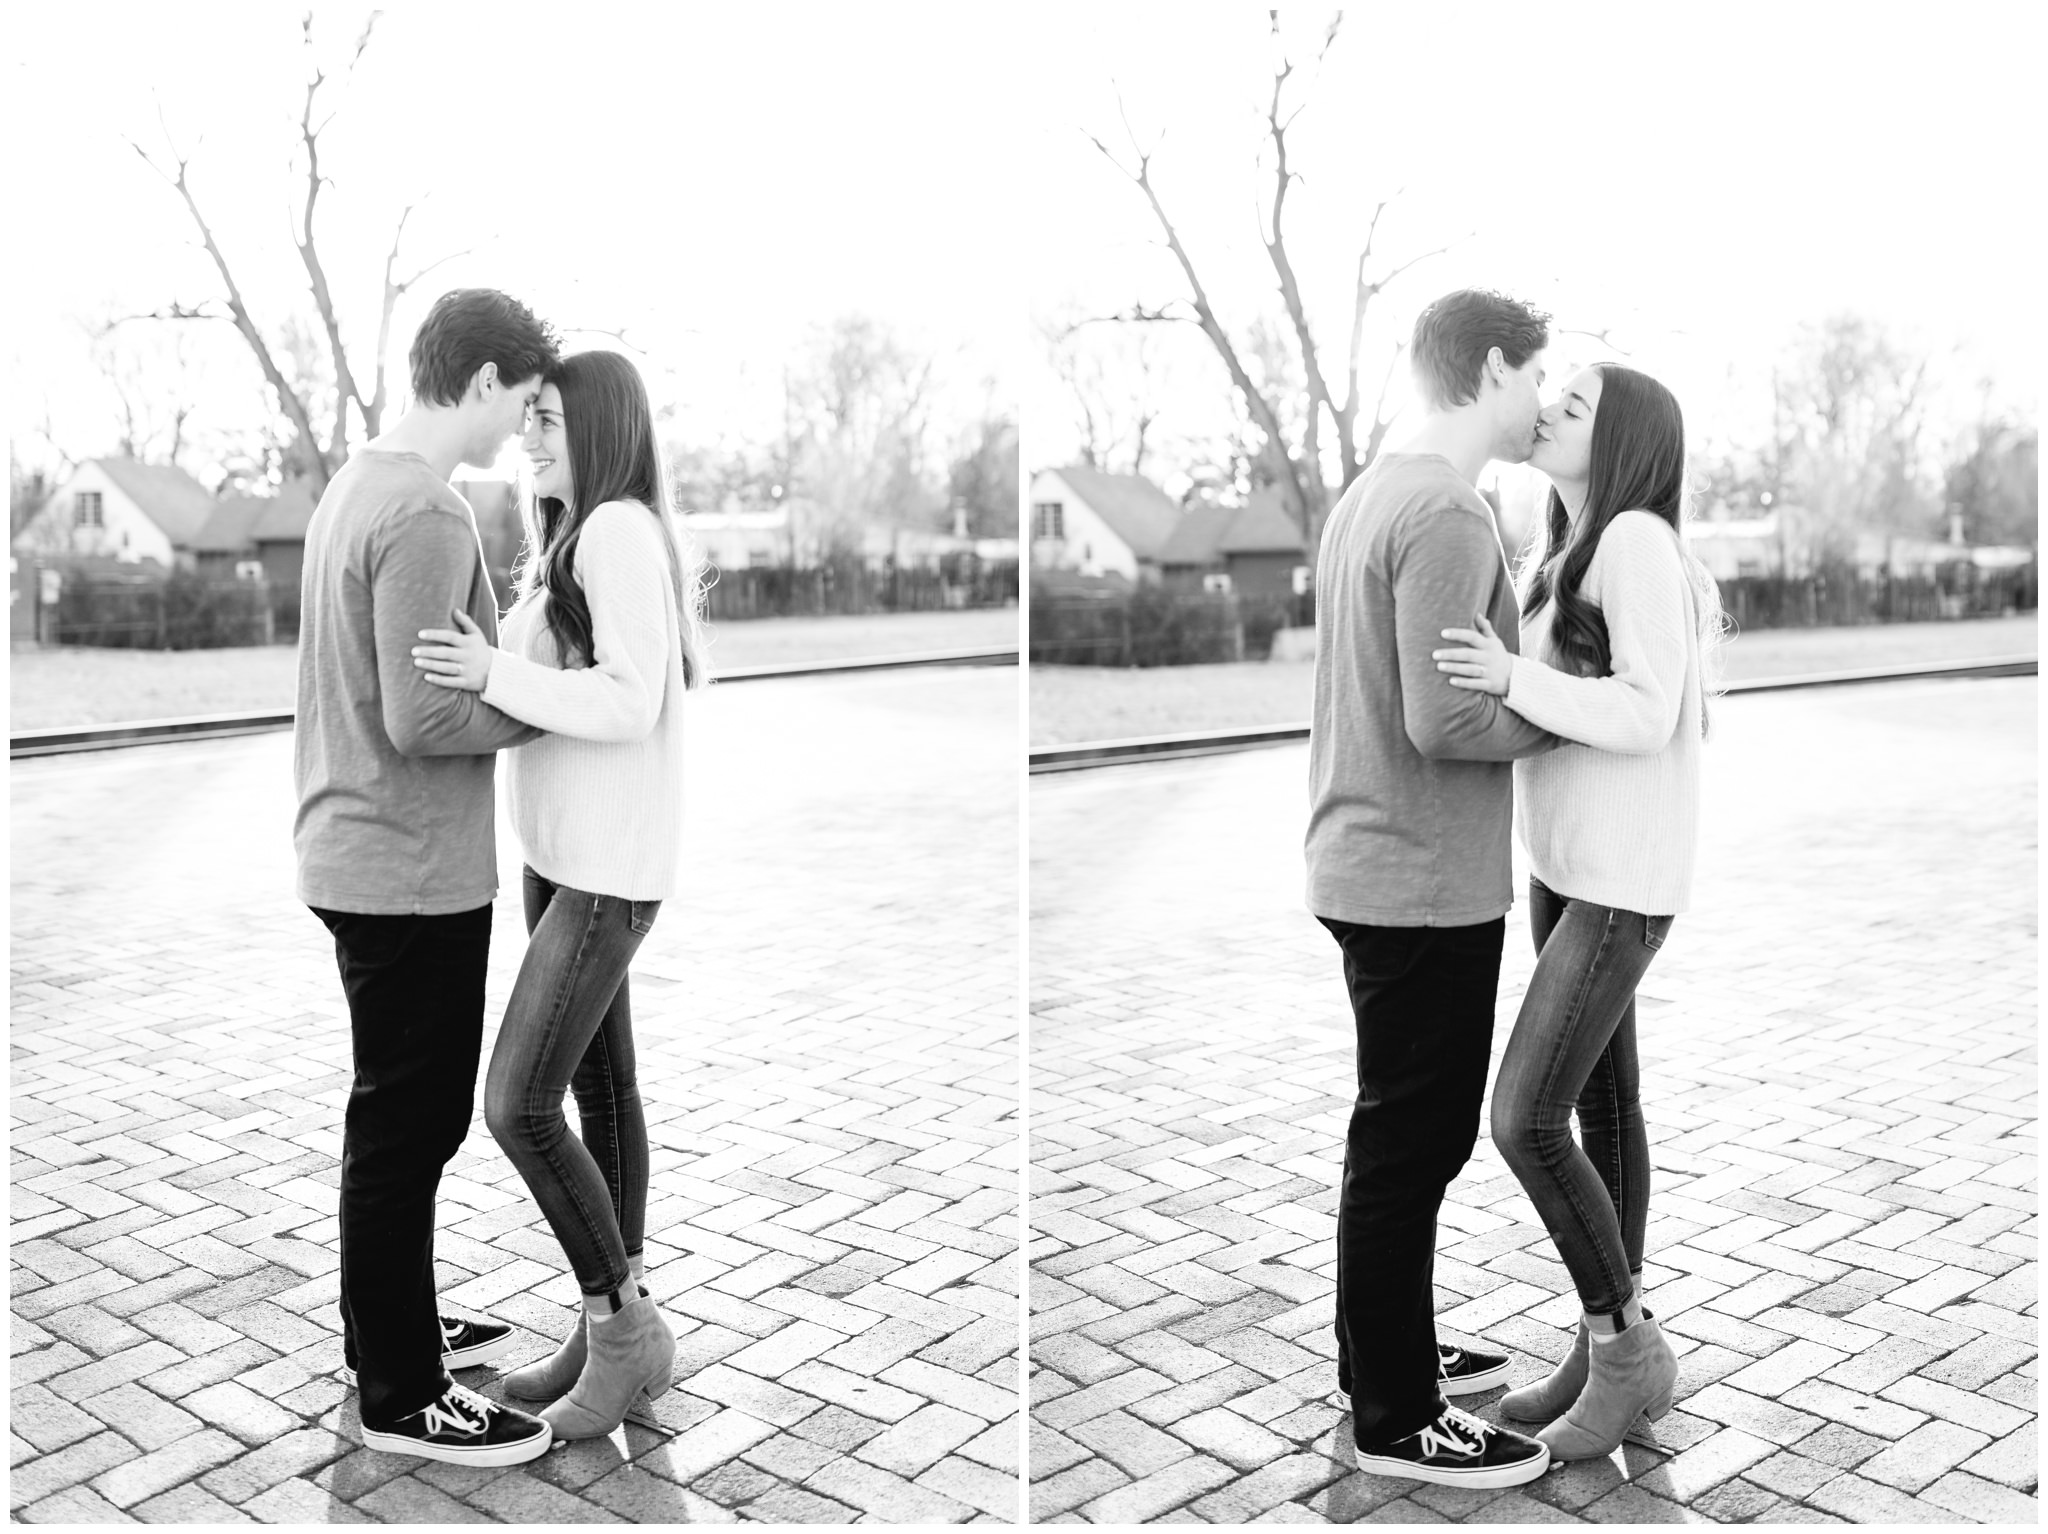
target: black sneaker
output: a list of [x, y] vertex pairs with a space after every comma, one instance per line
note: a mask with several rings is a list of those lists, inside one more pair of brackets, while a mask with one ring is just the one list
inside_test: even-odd
[[513, 1327], [494, 1320], [457, 1317], [444, 1314], [438, 1317], [441, 1334], [443, 1366], [451, 1370], [475, 1366], [508, 1351], [513, 1345]]
[[1439, 1357], [1439, 1391], [1447, 1397], [1477, 1394], [1505, 1383], [1510, 1373], [1508, 1356], [1439, 1343], [1437, 1349]]
[[[443, 1367], [450, 1370], [471, 1367], [498, 1356], [511, 1348], [513, 1329], [510, 1325], [488, 1319], [477, 1319], [440, 1315], [438, 1319], [441, 1334]], [[352, 1386], [357, 1383], [354, 1367], [344, 1364], [340, 1371], [341, 1380]]]
[[[1481, 1393], [1505, 1382], [1510, 1372], [1509, 1360], [1506, 1356], [1439, 1343], [1437, 1347], [1439, 1359], [1439, 1391], [1446, 1397]], [[1340, 1381], [1337, 1389], [1348, 1398], [1350, 1391], [1349, 1383]]]
[[387, 1429], [362, 1428], [362, 1438], [366, 1447], [458, 1464], [486, 1467], [507, 1466], [538, 1458], [552, 1442], [552, 1428], [545, 1420], [494, 1402], [458, 1384], [451, 1384], [438, 1400]]
[[1540, 1477], [1551, 1463], [1548, 1445], [1481, 1420], [1453, 1406], [1446, 1406], [1437, 1419], [1416, 1433], [1379, 1447], [1356, 1446], [1355, 1459], [1360, 1471], [1448, 1485], [1488, 1489], [1520, 1485]]

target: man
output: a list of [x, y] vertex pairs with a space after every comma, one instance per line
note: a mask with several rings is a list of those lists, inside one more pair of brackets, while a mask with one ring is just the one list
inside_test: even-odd
[[557, 349], [552, 332], [524, 306], [496, 291], [466, 288], [442, 296], [423, 323], [409, 353], [415, 402], [396, 425], [360, 450], [330, 483], [307, 529], [294, 764], [299, 803], [294, 833], [300, 897], [330, 929], [351, 1018], [355, 1076], [346, 1112], [340, 1190], [340, 1278], [345, 1364], [356, 1376], [366, 1446], [481, 1467], [519, 1463], [547, 1450], [549, 1425], [457, 1386], [446, 1371], [483, 1361], [509, 1346], [509, 1326], [437, 1316], [432, 1246], [437, 1180], [467, 1134], [479, 1061], [492, 901], [497, 891], [493, 790], [494, 752], [540, 733], [481, 702], [476, 694], [428, 684], [410, 656], [419, 632], [467, 613], [494, 641], [498, 611], [471, 508], [448, 482], [459, 463], [490, 466], [509, 437], [521, 432]]
[[1310, 760], [1311, 813], [1306, 840], [1309, 906], [1338, 940], [1356, 1026], [1358, 1090], [1348, 1130], [1338, 1214], [1338, 1383], [1352, 1396], [1357, 1464], [1365, 1470], [1451, 1485], [1498, 1488], [1535, 1479], [1549, 1464], [1546, 1446], [1447, 1406], [1444, 1397], [1485, 1391], [1506, 1378], [1506, 1357], [1437, 1345], [1432, 1314], [1436, 1214], [1478, 1135], [1510, 888], [1511, 760], [1558, 744], [1487, 694], [1450, 687], [1430, 656], [1444, 629], [1486, 620], [1513, 651], [1520, 617], [1492, 512], [1474, 484], [1487, 461], [1523, 462], [1534, 445], [1548, 316], [1498, 294], [1466, 289], [1436, 300], [1416, 321], [1410, 354], [1426, 413], [1404, 451], [1384, 453], [1344, 494], [1324, 528], [1317, 574], [1319, 636]]

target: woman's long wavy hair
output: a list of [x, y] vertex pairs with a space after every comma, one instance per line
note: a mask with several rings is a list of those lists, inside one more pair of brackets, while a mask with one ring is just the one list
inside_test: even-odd
[[1692, 590], [1700, 643], [1703, 734], [1709, 697], [1719, 693], [1717, 650], [1727, 624], [1713, 576], [1685, 549], [1686, 491], [1684, 424], [1679, 403], [1667, 388], [1649, 375], [1616, 363], [1596, 364], [1602, 383], [1590, 440], [1589, 494], [1575, 525], [1555, 487], [1548, 496], [1541, 539], [1529, 556], [1523, 610], [1528, 615], [1555, 601], [1551, 640], [1564, 669], [1585, 676], [1603, 676], [1611, 670], [1610, 638], [1602, 614], [1580, 591], [1602, 534], [1620, 512], [1645, 509], [1668, 522], [1678, 539], [1681, 562]]
[[638, 371], [627, 357], [604, 350], [565, 356], [543, 374], [543, 383], [555, 385], [561, 396], [573, 490], [573, 504], [551, 497], [529, 497], [525, 508], [526, 544], [514, 584], [521, 598], [538, 588], [544, 593], [544, 617], [566, 666], [586, 666], [595, 660], [589, 603], [574, 570], [574, 553], [590, 511], [611, 500], [637, 503], [653, 517], [668, 553], [675, 593], [685, 687], [698, 688], [709, 679], [705, 617], [706, 562], [692, 541], [674, 525], [648, 394]]

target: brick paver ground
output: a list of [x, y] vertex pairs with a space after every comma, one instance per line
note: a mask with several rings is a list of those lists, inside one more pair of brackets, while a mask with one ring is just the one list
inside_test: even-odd
[[[1516, 1491], [1462, 1492], [1360, 1474], [1348, 1464], [1350, 1422], [1333, 1387], [1334, 1189], [1354, 1061], [1336, 947], [1300, 906], [1305, 748], [1041, 777], [1031, 791], [1033, 1517], [1069, 1521], [2036, 1521], [2035, 1049], [2036, 919], [2035, 681], [1909, 683], [1728, 698], [1707, 756], [1706, 842], [1694, 901], [1640, 991], [1646, 1103], [1656, 1169], [1647, 1278], [1653, 1305], [1683, 1360], [1677, 1408], [1610, 1460], [1563, 1467]], [[1511, 1347], [1522, 1383], [1561, 1354], [1578, 1310], [1565, 1273], [1520, 1188], [1484, 1137], [1443, 1212], [1436, 1276], [1443, 1331]], [[1495, 1047], [1503, 1046], [1533, 962], [1521, 901], [1511, 916]], [[1498, 1392], [1473, 1399], [1497, 1421]]]
[[[648, 1280], [679, 1336], [679, 1384], [658, 1403], [659, 1420], [504, 1471], [461, 1469], [359, 1448], [354, 1394], [342, 1385], [335, 1284], [337, 1155], [350, 1049], [330, 941], [292, 895], [288, 735], [25, 761], [12, 765], [12, 1508], [29, 1521], [1014, 1521], [1018, 1509], [1017, 671], [990, 668], [752, 684], [693, 697], [685, 889], [665, 906], [634, 968], [636, 1024], [654, 1154]], [[443, 1185], [437, 1252], [444, 1299], [526, 1327], [509, 1367], [551, 1349], [570, 1321], [577, 1290], [552, 1235], [479, 1119]], [[502, 878], [487, 1011], [486, 1056], [523, 948], [515, 842], [501, 825]], [[496, 1395], [489, 1366], [461, 1377]]]

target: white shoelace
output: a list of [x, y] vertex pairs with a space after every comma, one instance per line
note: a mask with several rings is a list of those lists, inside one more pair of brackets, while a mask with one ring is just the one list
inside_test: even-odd
[[[486, 1432], [491, 1403], [457, 1383], [448, 1389], [440, 1399], [428, 1405], [423, 1412], [428, 1434], [452, 1430], [474, 1435]], [[476, 1411], [475, 1421], [462, 1414], [461, 1407]]]
[[[1463, 1456], [1482, 1454], [1485, 1446], [1485, 1435], [1490, 1429], [1488, 1424], [1455, 1407], [1447, 1406], [1438, 1419], [1420, 1430], [1421, 1447], [1426, 1456], [1448, 1451]], [[1469, 1442], [1460, 1435], [1462, 1431], [1472, 1434]]]

